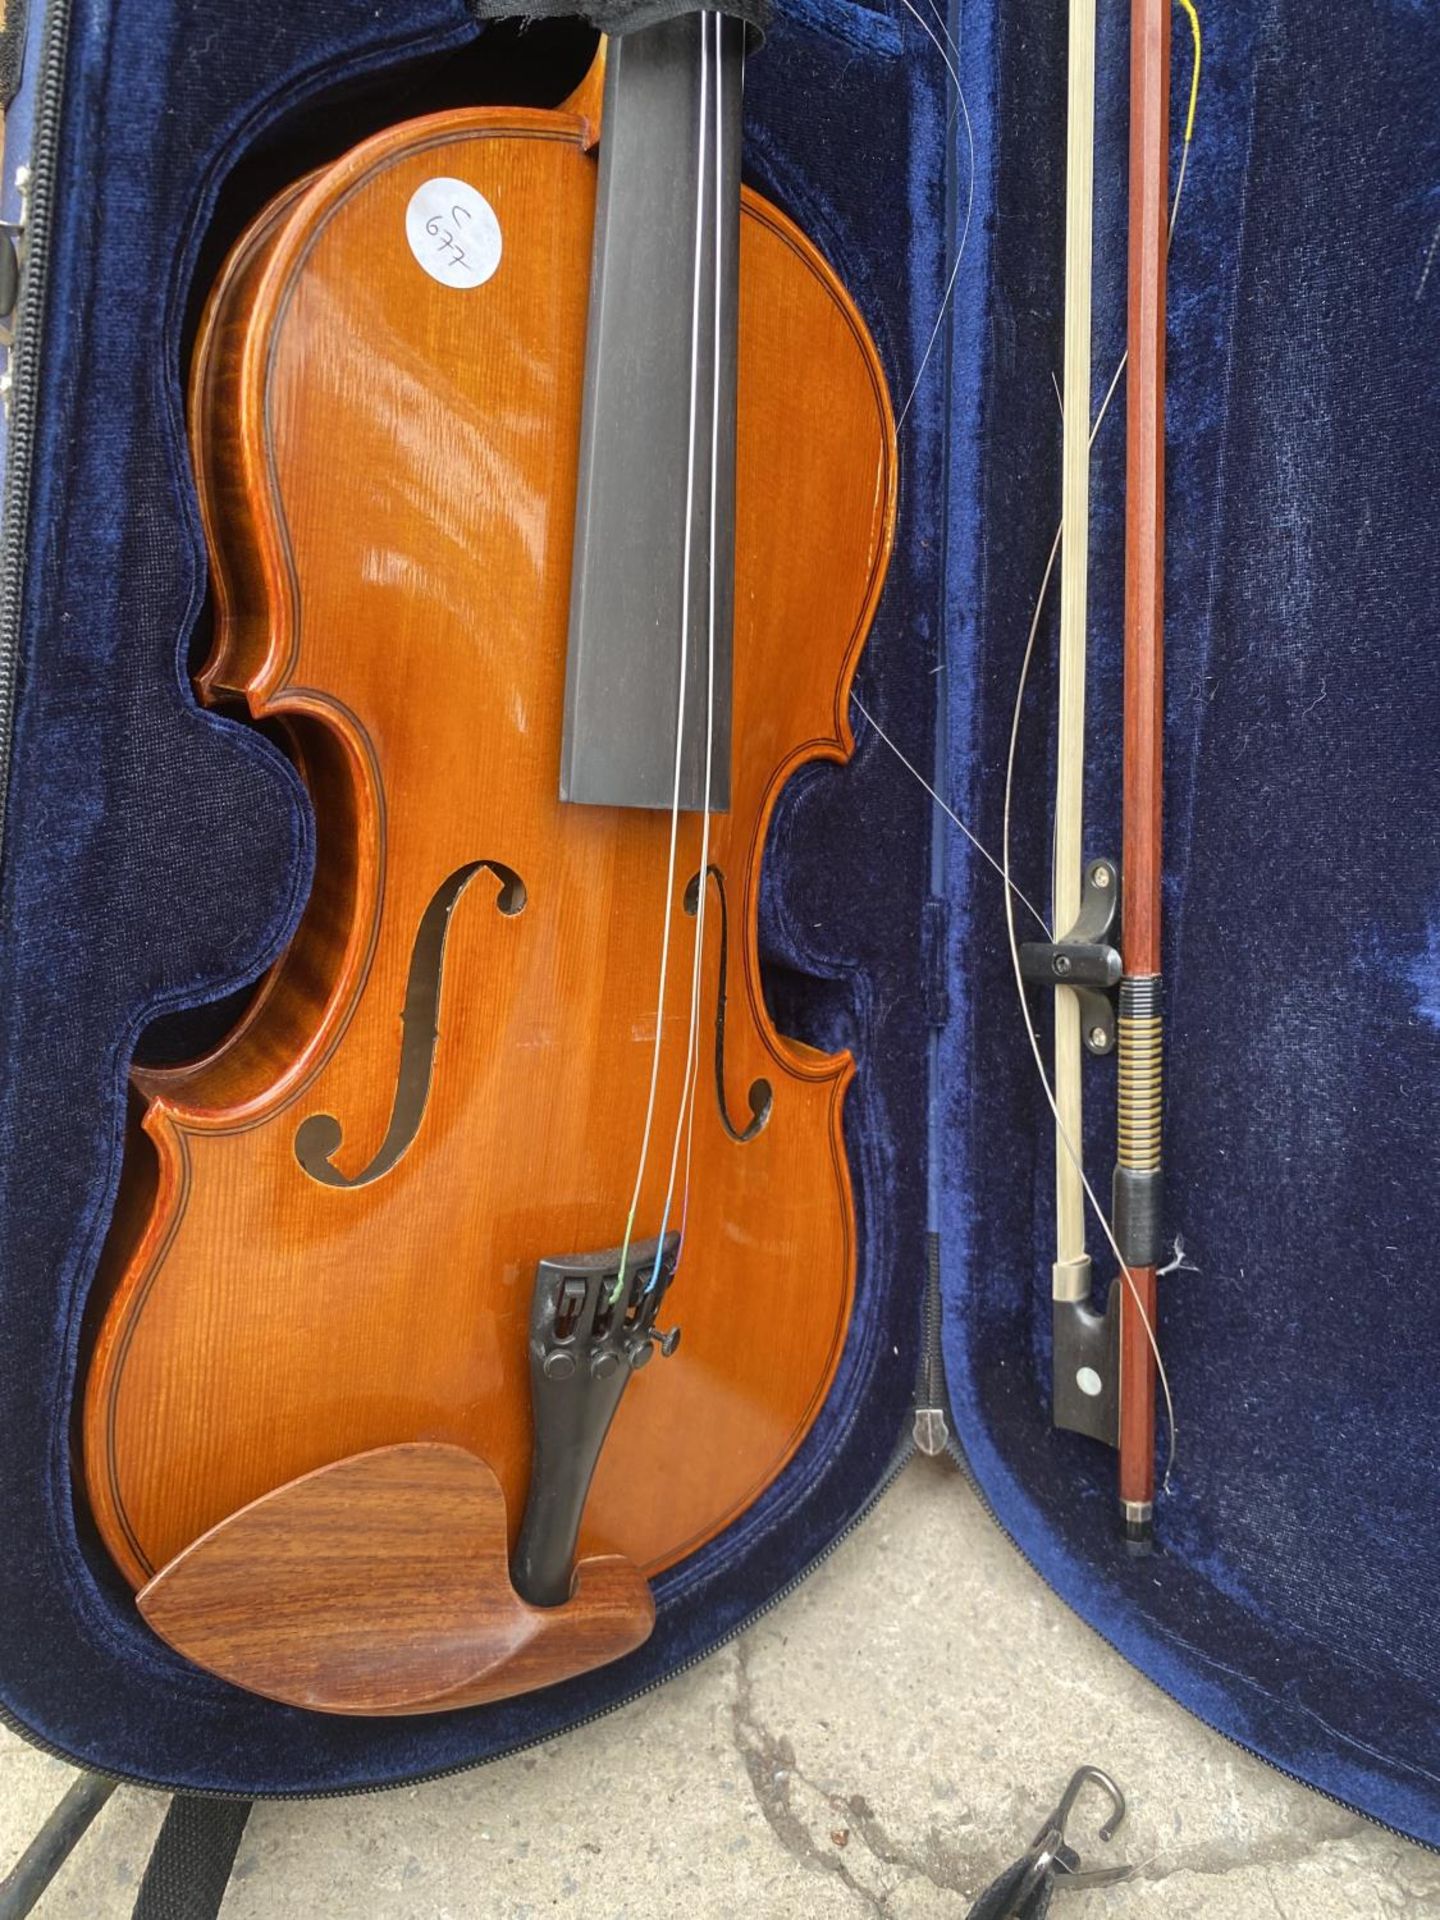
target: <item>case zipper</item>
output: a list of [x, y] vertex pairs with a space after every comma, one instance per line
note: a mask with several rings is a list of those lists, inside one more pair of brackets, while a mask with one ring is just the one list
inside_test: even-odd
[[77, 1769], [118, 1784], [206, 1799], [287, 1802], [349, 1798], [391, 1791], [398, 1786], [422, 1786], [472, 1772], [522, 1754], [599, 1721], [670, 1684], [678, 1676], [691, 1671], [737, 1639], [793, 1595], [865, 1521], [916, 1453], [908, 1439], [897, 1449], [876, 1485], [847, 1523], [820, 1552], [777, 1590], [712, 1644], [654, 1679], [559, 1729], [553, 1729], [508, 1747], [502, 1752], [395, 1780], [327, 1789], [304, 1788], [286, 1792], [248, 1793], [164, 1782], [122, 1771], [99, 1768], [32, 1731], [0, 1701], [0, 1723], [23, 1738], [26, 1744]]
[[[956, 1466], [983, 1513], [1040, 1583], [1066, 1606], [1080, 1624], [1122, 1659], [1126, 1658], [1110, 1637], [1066, 1602], [999, 1517], [977, 1477], [958, 1434], [951, 1429], [948, 1396], [941, 1349], [940, 1240], [938, 1233], [927, 1234], [927, 1269], [924, 1318], [924, 1342], [912, 1446], [908, 1457], [933, 1451], [921, 1439], [922, 1429], [929, 1440], [938, 1432], [945, 1436], [934, 1452], [944, 1452]], [[1368, 1813], [1300, 1776], [1220, 1727], [1190, 1706], [1182, 1709], [1218, 1737], [1276, 1773], [1385, 1832], [1438, 1856], [1440, 1845], [1420, 1839]], [[897, 1466], [847, 1532], [854, 1528], [901, 1470]], [[1171, 1691], [1150, 1679], [1157, 1692], [1181, 1706]]]
[[913, 1426], [914, 1449], [927, 1457], [935, 1457], [947, 1451], [950, 1439], [950, 1419], [940, 1342], [941, 1307], [940, 1294], [939, 1236], [933, 1232], [927, 1234], [922, 1356]]
[[9, 418], [0, 555], [0, 861], [4, 853], [19, 654], [40, 363], [48, 269], [48, 245], [66, 58], [73, 0], [50, 0], [45, 16], [37, 74], [35, 112], [24, 199], [24, 250], [9, 358], [7, 395]]

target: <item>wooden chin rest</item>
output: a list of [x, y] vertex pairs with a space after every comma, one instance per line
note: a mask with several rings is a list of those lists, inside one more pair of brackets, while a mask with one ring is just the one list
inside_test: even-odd
[[640, 1569], [621, 1555], [581, 1560], [568, 1604], [534, 1608], [516, 1594], [509, 1573], [506, 1503], [499, 1481], [484, 1460], [458, 1446], [418, 1443], [389, 1446], [347, 1458], [283, 1485], [214, 1526], [156, 1574], [137, 1596], [140, 1612], [156, 1633], [185, 1658], [235, 1685], [295, 1706], [345, 1715], [402, 1715], [467, 1707], [536, 1690], [615, 1660], [645, 1642], [654, 1626], [654, 1602]]

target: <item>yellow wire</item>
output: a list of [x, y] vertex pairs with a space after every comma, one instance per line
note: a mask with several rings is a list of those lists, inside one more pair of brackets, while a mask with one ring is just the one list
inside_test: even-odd
[[1188, 19], [1191, 30], [1193, 46], [1192, 74], [1187, 115], [1184, 134], [1184, 142], [1188, 146], [1192, 138], [1196, 114], [1201, 67], [1202, 41], [1200, 20], [1193, 0], [1178, 0]]

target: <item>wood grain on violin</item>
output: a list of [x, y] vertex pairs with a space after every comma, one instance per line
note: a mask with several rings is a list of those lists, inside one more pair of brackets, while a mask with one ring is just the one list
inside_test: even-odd
[[[209, 307], [192, 386], [192, 431], [216, 586], [217, 636], [201, 692], [280, 728], [314, 798], [319, 846], [314, 890], [298, 934], [226, 1044], [194, 1066], [135, 1075], [146, 1108], [86, 1387], [82, 1438], [87, 1494], [107, 1546], [136, 1587], [218, 1522], [285, 1482], [356, 1453], [405, 1441], [458, 1445], [489, 1464], [518, 1526], [530, 1453], [526, 1327], [537, 1260], [619, 1241], [629, 1204], [649, 1082], [662, 913], [674, 932], [657, 1110], [673, 1120], [682, 1100], [701, 819], [682, 815], [676, 886], [666, 900], [668, 814], [561, 804], [557, 788], [595, 168], [581, 114], [474, 109], [381, 134], [273, 206], [235, 251]], [[795, 1453], [832, 1380], [850, 1319], [855, 1221], [840, 1125], [850, 1058], [817, 1054], [776, 1032], [763, 1005], [755, 924], [765, 835], [780, 789], [801, 764], [848, 756], [846, 696], [888, 561], [897, 487], [893, 423], [875, 350], [837, 279], [787, 218], [747, 194], [741, 228], [732, 807], [711, 819], [710, 862], [728, 909], [705, 920], [704, 1028], [677, 1356], [637, 1378], [615, 1419], [587, 1508], [581, 1551], [624, 1554], [649, 1573], [677, 1561], [743, 1512]], [[404, 241], [406, 205], [427, 179], [470, 181], [497, 213], [504, 255], [485, 285], [456, 290], [423, 272]], [[656, 1233], [671, 1159], [668, 1134], [647, 1175], [635, 1230]]]
[[472, 1453], [449, 1445], [413, 1444], [388, 1447], [341, 1461], [264, 1496], [180, 1554], [137, 1598], [144, 1619], [170, 1644], [214, 1673], [287, 1704], [353, 1714], [419, 1713], [469, 1706], [538, 1689], [618, 1658], [644, 1642], [653, 1626], [655, 1602], [634, 1563], [617, 1556], [591, 1558], [577, 1567], [574, 1603], [563, 1607], [528, 1607], [515, 1594], [507, 1576], [507, 1517], [503, 1495], [492, 1471]]

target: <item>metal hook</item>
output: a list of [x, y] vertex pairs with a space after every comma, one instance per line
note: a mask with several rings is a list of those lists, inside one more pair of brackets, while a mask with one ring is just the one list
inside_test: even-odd
[[1098, 1887], [1117, 1883], [1131, 1876], [1135, 1868], [1129, 1864], [1089, 1869], [1081, 1867], [1080, 1856], [1066, 1839], [1066, 1828], [1078, 1799], [1087, 1786], [1093, 1785], [1107, 1796], [1111, 1804], [1110, 1816], [1098, 1830], [1101, 1841], [1109, 1842], [1126, 1818], [1126, 1798], [1117, 1783], [1100, 1768], [1085, 1764], [1074, 1772], [1059, 1802], [1033, 1841], [1025, 1874], [1013, 1892], [1007, 1914], [1019, 1914], [1047, 1874], [1065, 1874], [1065, 1885], [1074, 1888]]
[[1092, 1783], [1110, 1798], [1112, 1809], [1109, 1819], [1098, 1830], [1100, 1840], [1109, 1842], [1125, 1819], [1127, 1810], [1125, 1796], [1116, 1782], [1104, 1771], [1092, 1765], [1085, 1765], [1075, 1771], [1049, 1823], [1058, 1830], [1063, 1841], [1067, 1823], [1079, 1796], [1086, 1786]]

